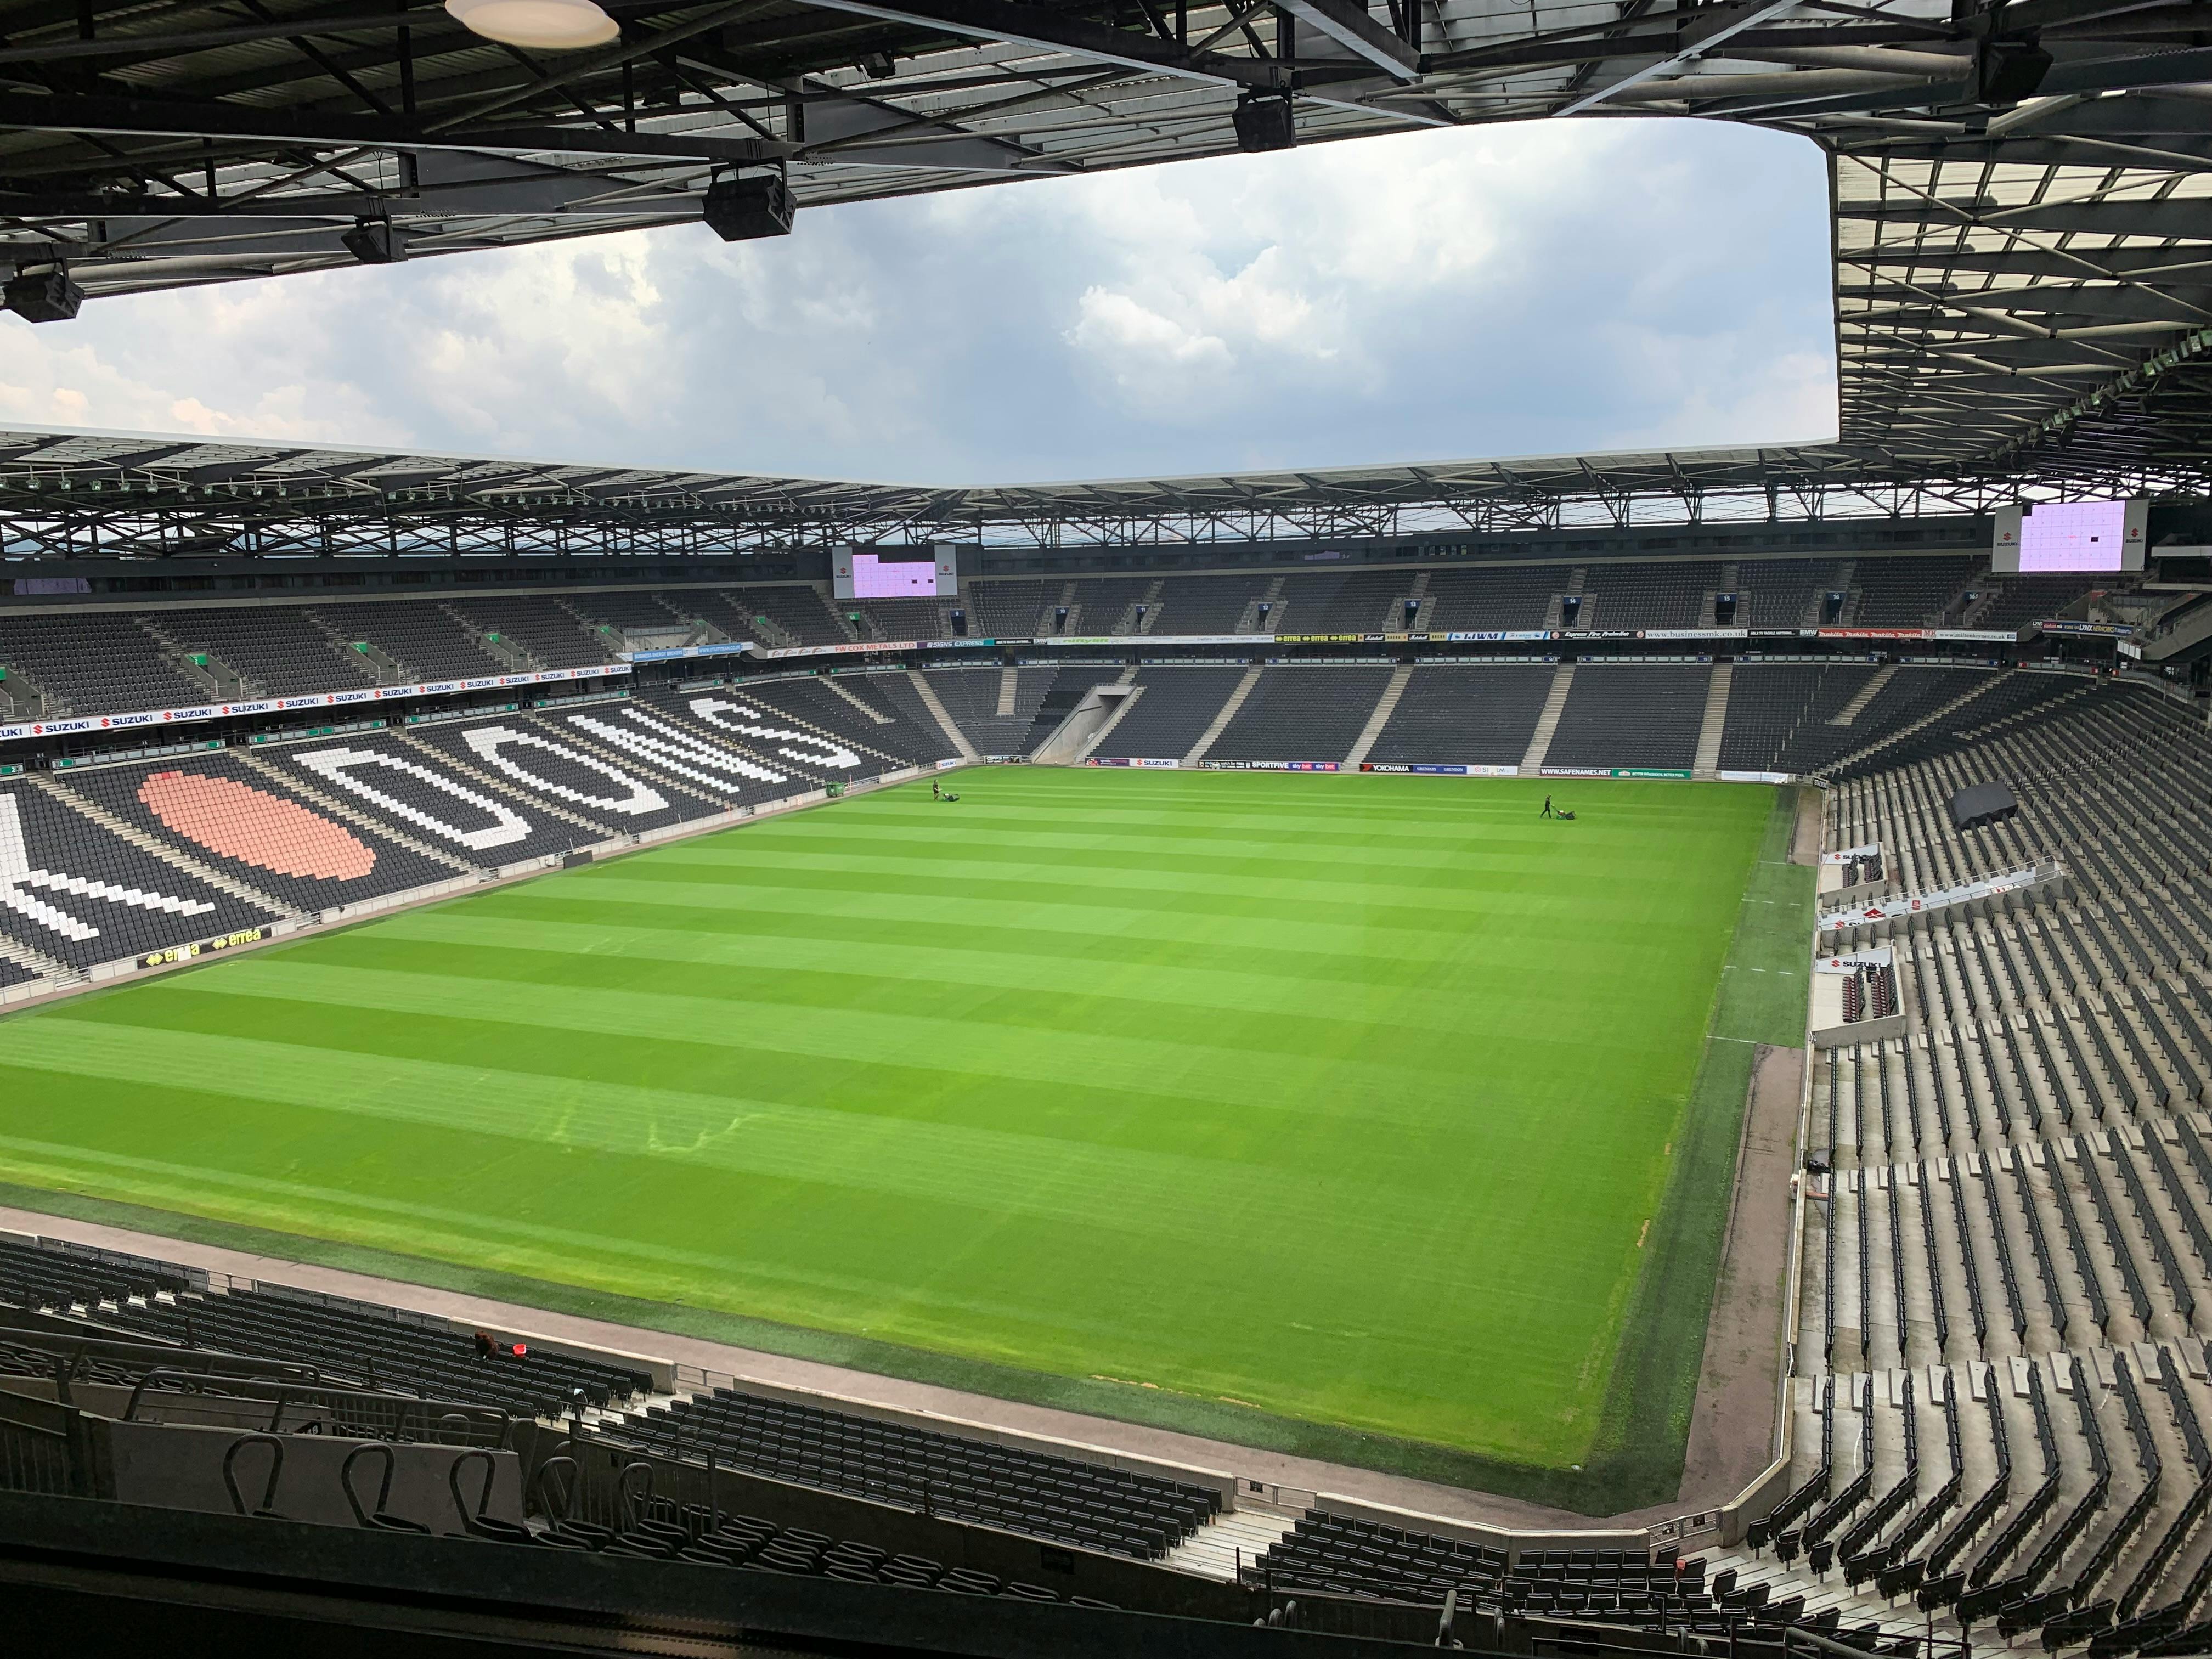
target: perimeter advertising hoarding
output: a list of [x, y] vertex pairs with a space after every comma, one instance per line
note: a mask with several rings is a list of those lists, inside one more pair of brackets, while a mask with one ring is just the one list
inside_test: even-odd
[[1974, 642], [2018, 642], [2021, 636], [2018, 630], [1996, 630], [1914, 628], [1824, 628], [1797, 630], [1801, 638], [1970, 641]]
[[1537, 770], [1541, 776], [1599, 779], [1659, 779], [1687, 780], [1693, 778], [1692, 769], [1582, 768], [1542, 766]]
[[1199, 769], [1312, 772], [1336, 772], [1341, 770], [1341, 762], [1210, 760], [1201, 759], [1194, 763]]
[[1409, 764], [1362, 763], [1359, 769], [1362, 772], [1406, 775], [1501, 777], [1518, 776], [1520, 769], [1516, 765], [1474, 764]]
[[0, 725], [0, 741], [128, 730], [268, 714], [369, 703], [398, 699], [532, 685], [629, 674], [633, 671], [627, 662], [586, 667], [301, 695], [173, 708]]
[[1182, 763], [1179, 758], [1141, 757], [1093, 757], [1086, 759], [1085, 764], [1091, 766], [1146, 769], [1177, 769]]
[[1887, 968], [1893, 964], [1893, 952], [1892, 946], [1884, 945], [1865, 948], [1817, 958], [1814, 961], [1813, 969], [1815, 973], [1836, 975], [1850, 975], [1867, 967]]
[[2036, 622], [2034, 626], [2040, 633], [2079, 635], [2123, 640], [2131, 637], [2136, 630], [2128, 624], [2060, 619], [2047, 619]]
[[624, 660], [643, 663], [694, 655], [726, 654], [738, 649], [761, 660], [932, 650], [1045, 646], [1122, 648], [1174, 647], [1267, 647], [1291, 644], [1525, 643], [1626, 641], [1664, 641], [1826, 639], [2017, 642], [2019, 630], [1955, 629], [1917, 628], [1822, 628], [1760, 629], [1711, 628], [1667, 629], [1538, 629], [1320, 634], [1068, 635], [1018, 638], [999, 636], [935, 640], [890, 640], [768, 647], [757, 644], [675, 648], [625, 654]]
[[156, 968], [196, 958], [202, 955], [260, 941], [272, 935], [270, 927], [263, 926], [237, 931], [206, 941], [170, 948], [139, 957], [137, 964], [141, 969]]

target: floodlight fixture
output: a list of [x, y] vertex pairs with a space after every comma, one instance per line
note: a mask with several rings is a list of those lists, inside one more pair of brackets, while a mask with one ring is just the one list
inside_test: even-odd
[[787, 234], [792, 232], [797, 204], [782, 169], [756, 173], [727, 175], [711, 180], [704, 196], [702, 217], [725, 242]]
[[545, 51], [574, 50], [607, 44], [619, 37], [619, 25], [592, 0], [445, 0], [445, 9], [471, 33], [501, 44]]
[[1251, 154], [1293, 149], [1297, 142], [1291, 94], [1249, 91], [1239, 97], [1232, 118], [1239, 149]]
[[85, 297], [84, 290], [69, 277], [63, 265], [54, 264], [38, 270], [21, 270], [0, 289], [0, 304], [33, 324], [75, 319]]

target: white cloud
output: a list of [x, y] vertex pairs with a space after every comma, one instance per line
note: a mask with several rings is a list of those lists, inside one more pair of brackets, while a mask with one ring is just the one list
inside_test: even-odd
[[1833, 425], [1825, 180], [1811, 146], [1766, 131], [1698, 123], [1572, 122], [1419, 134], [805, 213], [793, 238], [726, 246], [699, 227], [93, 303], [74, 325], [0, 324], [0, 419], [837, 476], [962, 483], [1806, 437]]

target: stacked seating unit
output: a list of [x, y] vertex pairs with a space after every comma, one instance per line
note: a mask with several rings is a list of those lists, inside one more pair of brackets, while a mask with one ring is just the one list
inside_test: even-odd
[[1421, 665], [1413, 670], [1389, 718], [1364, 758], [1374, 764], [1518, 764], [1527, 750], [1554, 678], [1554, 669], [1544, 665], [1502, 665], [1496, 666]]
[[1407, 592], [1411, 573], [1397, 570], [1353, 570], [1338, 573], [1300, 573], [1283, 577], [1283, 597], [1267, 631], [1298, 633], [1361, 634], [1402, 627], [1401, 621], [1390, 614], [1392, 601]]
[[1425, 631], [1532, 630], [1547, 627], [1553, 595], [1565, 592], [1571, 573], [1566, 567], [1546, 565], [1486, 568], [1460, 567], [1440, 568], [1429, 573], [1427, 592], [1433, 601], [1425, 621]]
[[1722, 588], [1723, 570], [1718, 563], [1686, 562], [1662, 563], [1597, 563], [1589, 565], [1583, 591], [1587, 599], [1583, 626], [1605, 629], [1644, 628], [1689, 629], [1710, 624], [1705, 596]]
[[490, 1358], [481, 1356], [471, 1335], [452, 1329], [444, 1322], [394, 1309], [258, 1285], [216, 1293], [179, 1293], [84, 1308], [105, 1328], [315, 1367], [325, 1378], [499, 1409], [517, 1417], [556, 1416], [584, 1404], [599, 1410], [621, 1407], [652, 1393], [648, 1374], [529, 1345], [518, 1356], [510, 1343], [495, 1346]]
[[1026, 665], [1022, 669], [1024, 696], [1033, 684], [1032, 676], [1043, 677], [1044, 682], [1035, 705], [1030, 729], [1020, 741], [1019, 753], [1034, 756], [1092, 691], [1100, 686], [1118, 684], [1126, 671], [1119, 665], [1074, 664], [1058, 667]]
[[1860, 598], [1844, 619], [1852, 625], [1872, 627], [1923, 627], [1945, 621], [1947, 606], [1971, 581], [1985, 561], [1975, 556], [1947, 555], [1917, 557], [1893, 556], [1856, 560], [1851, 588]]
[[1974, 628], [1996, 629], [2015, 629], [2032, 622], [2056, 616], [2094, 587], [2109, 585], [2109, 579], [2075, 574], [2033, 576], [2008, 575], [1990, 579], [1999, 587], [1996, 599], [1972, 617]]
[[1247, 672], [1240, 667], [1147, 667], [1140, 670], [1134, 684], [1143, 689], [1134, 706], [1121, 717], [1094, 752], [1102, 757], [1178, 759], [1188, 752], [1212, 724]]
[[998, 579], [971, 583], [963, 598], [971, 634], [983, 637], [1021, 639], [1051, 631], [1050, 614], [1060, 586], [1031, 579]]
[[1831, 592], [1849, 592], [1843, 585], [1845, 562], [1829, 559], [1765, 559], [1741, 563], [1738, 574], [1739, 606], [1735, 625], [1760, 629], [1780, 629], [1819, 623], [1821, 597]]
[[1136, 1559], [1161, 1558], [1219, 1509], [1218, 1493], [1160, 1476], [1122, 1471], [1020, 1447], [988, 1443], [807, 1404], [720, 1390], [602, 1424], [598, 1433], [608, 1441], [671, 1455], [700, 1456], [710, 1449], [723, 1463], [781, 1479]]
[[1180, 576], [1164, 579], [1160, 601], [1163, 615], [1152, 631], [1182, 635], [1226, 635], [1237, 633], [1249, 607], [1265, 592], [1265, 584], [1254, 579], [1229, 576]]
[[[1992, 670], [1906, 665], [1899, 666], [1846, 726], [1831, 725], [1829, 715], [1801, 720], [1778, 752], [1776, 769], [1809, 776], [1823, 774], [1837, 762], [1885, 740], [1994, 681]], [[1846, 698], [1835, 703], [1838, 715], [1850, 702]]]
[[0, 613], [0, 668], [39, 685], [46, 695], [46, 716], [189, 707], [207, 701], [206, 690], [170, 664], [156, 641], [130, 616], [113, 612], [40, 612]]
[[1822, 664], [1740, 662], [1735, 664], [1719, 758], [1720, 768], [1736, 770], [1784, 771], [1802, 728], [1820, 728], [1814, 737], [1844, 736], [1847, 730], [1858, 732], [1860, 743], [1870, 741], [1875, 733], [1860, 723], [1849, 729], [1826, 726], [1864, 687], [1875, 671], [1872, 664], [1844, 662]]
[[[915, 597], [893, 599], [873, 599], [851, 602], [852, 607], [860, 611], [874, 628], [873, 637], [893, 641], [940, 640], [954, 636], [950, 614], [954, 603], [947, 599]], [[970, 627], [971, 636], [980, 632]]]
[[1579, 666], [1546, 757], [1547, 765], [1575, 767], [1686, 769], [1692, 764], [1713, 673], [1707, 665], [1590, 662]]
[[152, 615], [148, 619], [188, 652], [210, 653], [268, 697], [301, 696], [378, 683], [375, 671], [363, 654], [341, 650], [306, 611], [292, 606], [229, 606], [204, 608], [181, 607]]
[[0, 1233], [0, 1305], [27, 1311], [87, 1310], [136, 1300], [145, 1302], [162, 1294], [181, 1295], [195, 1285], [191, 1271], [176, 1265], [110, 1252], [70, 1249], [10, 1233]]
[[1012, 714], [1004, 716], [997, 714], [1005, 672], [996, 665], [932, 669], [927, 680], [939, 703], [965, 733], [978, 754], [998, 756], [1019, 755], [1051, 680], [1051, 669], [1016, 670]]
[[1849, 764], [1836, 769], [1836, 776], [1847, 778], [1876, 769], [1892, 769], [1928, 755], [1946, 751], [2045, 709], [2079, 699], [2094, 689], [2094, 680], [2081, 674], [2029, 670], [1996, 675], [1980, 695]]
[[902, 766], [931, 763], [957, 753], [934, 719], [913, 720], [907, 715], [907, 703], [894, 703], [887, 694], [888, 684], [904, 677], [894, 672], [838, 675], [834, 681], [816, 677], [750, 682], [732, 688], [733, 694], [769, 708], [799, 725], [828, 734], [880, 763], [880, 771], [892, 771]]
[[604, 624], [625, 631], [659, 633], [681, 629], [705, 617], [708, 609], [702, 589], [687, 587], [660, 590], [628, 589], [594, 589], [577, 593], [569, 603], [593, 623]]
[[732, 620], [725, 620], [708, 604], [705, 612], [735, 639], [757, 639], [762, 632], [757, 621], [763, 617], [799, 645], [819, 645], [848, 642], [854, 637], [813, 584], [794, 583], [742, 586], [720, 591], [714, 597]]
[[[695, 1459], [711, 1449], [721, 1466], [1134, 1559], [1158, 1559], [1220, 1510], [1218, 1492], [1172, 1479], [727, 1390], [658, 1404], [649, 1373], [601, 1357], [558, 1352], [528, 1340], [463, 1330], [434, 1316], [289, 1288], [233, 1280], [215, 1284], [201, 1271], [133, 1255], [0, 1233], [0, 1307], [46, 1318], [27, 1347], [0, 1341], [0, 1375], [39, 1377], [52, 1373], [53, 1349], [79, 1320], [88, 1340], [161, 1345], [302, 1369], [320, 1384], [504, 1411], [512, 1419], [581, 1421], [591, 1443]], [[1071, 1600], [1061, 1592], [753, 1517], [680, 1505], [624, 1483], [610, 1527], [583, 1520], [557, 1469], [546, 1468], [532, 1494], [544, 1518], [529, 1541], [559, 1547], [1034, 1601]], [[131, 1384], [148, 1374], [143, 1349], [135, 1359], [76, 1363], [78, 1380]]]
[[458, 618], [440, 605], [423, 600], [386, 600], [321, 605], [315, 613], [341, 640], [367, 641], [382, 651], [420, 682], [481, 678], [507, 672], [507, 665], [484, 648]]
[[788, 1577], [826, 1578], [843, 1583], [933, 1589], [956, 1595], [1113, 1609], [1115, 1604], [964, 1566], [949, 1566], [931, 1558], [888, 1550], [858, 1540], [836, 1538], [805, 1528], [776, 1525], [760, 1517], [652, 1498], [617, 1516], [621, 1529], [556, 1521], [537, 1541], [621, 1558], [673, 1560]]
[[453, 611], [480, 633], [495, 633], [517, 646], [545, 669], [597, 666], [609, 662], [609, 645], [556, 598], [538, 594], [470, 596], [451, 601]]
[[[1610, 1547], [1507, 1550], [1400, 1528], [1389, 1523], [1315, 1510], [1244, 1571], [1245, 1583], [1270, 1591], [1274, 1601], [1316, 1595], [1436, 1605], [1453, 1597], [1461, 1610], [1482, 1609], [1515, 1619], [1573, 1620], [1573, 1628], [1551, 1632], [1529, 1629], [1538, 1651], [1559, 1651], [1677, 1650], [1685, 1638], [1713, 1638], [1716, 1650], [1780, 1654], [1785, 1630], [1800, 1630], [1869, 1653], [1919, 1653], [1911, 1608], [1856, 1607], [1847, 1623], [1842, 1597], [1810, 1609], [1803, 1595], [1778, 1595], [1729, 1570], [1709, 1573], [1705, 1560]], [[1509, 1626], [1505, 1650], [1516, 1650]]]
[[146, 956], [268, 925], [283, 914], [274, 907], [240, 897], [180, 863], [172, 863], [117, 836], [38, 784], [13, 781], [0, 788], [0, 936], [81, 971], [126, 958]]
[[218, 752], [70, 773], [62, 787], [91, 800], [182, 854], [215, 868], [302, 913], [328, 909], [449, 879], [456, 872], [363, 826], [327, 814], [234, 754]]
[[1149, 604], [1142, 629], [1134, 625], [1136, 620], [1129, 616], [1130, 607], [1146, 601], [1164, 582], [1145, 577], [1085, 577], [1071, 583], [1075, 593], [1067, 634], [1081, 636], [1109, 636], [1120, 630], [1126, 617], [1132, 624], [1128, 632], [1152, 631], [1158, 623], [1156, 599]]
[[[2212, 757], [2193, 714], [2147, 688], [2024, 673], [1991, 689], [1901, 763], [1864, 770], [1829, 793], [1827, 845], [1881, 844], [1881, 866], [1857, 872], [1900, 897], [2029, 866], [2063, 868], [2065, 880], [2013, 890], [1999, 902], [1934, 909], [1887, 939], [1899, 966], [1864, 983], [1865, 1013], [1899, 1003], [1907, 1034], [1822, 1051], [1813, 1075], [1813, 1146], [1833, 1171], [1807, 1217], [1791, 1498], [1715, 1567], [1776, 1600], [1911, 1599], [1940, 1635], [1977, 1627], [2096, 1655], [2189, 1650], [2212, 1626], [2212, 1544], [2198, 1524], [2212, 1504], [2212, 1372], [2204, 1340], [2212, 1325], [2212, 841], [2201, 828], [2212, 798]], [[1957, 788], [2001, 778], [2016, 792], [2015, 817], [1962, 834], [1943, 807]]]
[[1387, 667], [1273, 667], [1264, 671], [1246, 699], [1207, 750], [1206, 759], [1221, 760], [1340, 762], [1347, 755], [1374, 710], [1393, 672]]

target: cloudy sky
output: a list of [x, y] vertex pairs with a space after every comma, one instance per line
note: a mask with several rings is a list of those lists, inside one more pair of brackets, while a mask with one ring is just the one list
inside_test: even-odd
[[1609, 121], [1431, 132], [804, 213], [792, 238], [725, 246], [701, 227], [91, 303], [73, 325], [0, 324], [0, 420], [945, 484], [1817, 439], [1835, 430], [1825, 172], [1813, 146], [1787, 136], [1714, 124]]

